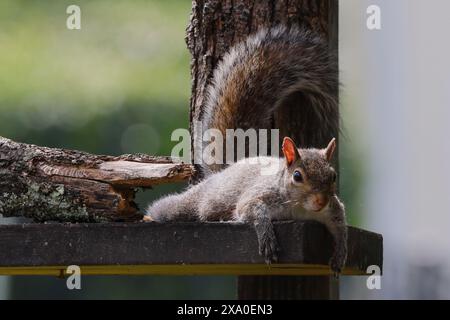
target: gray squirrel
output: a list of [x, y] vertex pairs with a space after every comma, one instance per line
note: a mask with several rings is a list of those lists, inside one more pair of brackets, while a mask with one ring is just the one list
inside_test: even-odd
[[[266, 263], [277, 261], [278, 246], [272, 220], [298, 219], [316, 220], [324, 224], [334, 238], [334, 251], [329, 263], [334, 273], [340, 273], [345, 264], [347, 253], [347, 230], [344, 207], [336, 194], [336, 173], [330, 163], [336, 148], [336, 139], [332, 139], [325, 149], [308, 148], [298, 149], [292, 139], [285, 137], [282, 146], [284, 157], [259, 157], [255, 159], [242, 159], [230, 165], [203, 165], [201, 169], [205, 178], [181, 193], [169, 195], [154, 202], [147, 209], [144, 221], [240, 221], [254, 224], [259, 245], [259, 253], [264, 256]], [[332, 61], [327, 44], [317, 35], [299, 28], [279, 26], [271, 29], [263, 29], [232, 48], [219, 62], [207, 91], [207, 100], [202, 121], [203, 129], [214, 128], [224, 133], [226, 129], [270, 128], [273, 113], [284, 103], [296, 103], [295, 99], [288, 99], [299, 92], [307, 98], [321, 124], [316, 134], [321, 137], [338, 128], [338, 105], [333, 93], [338, 83], [337, 68]], [[270, 175], [261, 174], [263, 167], [272, 164], [276, 170]], [[299, 113], [305, 112], [305, 106], [295, 105]]]

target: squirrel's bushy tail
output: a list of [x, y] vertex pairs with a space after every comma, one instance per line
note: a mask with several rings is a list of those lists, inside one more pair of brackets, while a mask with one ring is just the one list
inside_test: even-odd
[[[295, 27], [289, 28], [281, 26], [262, 30], [232, 48], [219, 63], [207, 91], [208, 95], [202, 117], [203, 129], [215, 128], [221, 131], [225, 138], [225, 129], [271, 129], [274, 112], [282, 105], [295, 104], [295, 109], [300, 115], [299, 119], [307, 123], [300, 125], [306, 128], [315, 128], [314, 135], [320, 140], [326, 139], [329, 133], [338, 131], [339, 121], [336, 91], [338, 84], [338, 71], [326, 41], [309, 31]], [[211, 170], [217, 170], [217, 166]]]

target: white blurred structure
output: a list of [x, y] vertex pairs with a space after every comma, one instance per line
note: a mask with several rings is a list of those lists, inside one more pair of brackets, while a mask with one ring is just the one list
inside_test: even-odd
[[3, 276], [1, 277], [0, 278], [0, 300], [4, 300], [8, 299], [9, 293], [9, 277]]
[[[0, 276], [0, 300], [4, 300], [8, 299], [9, 295], [10, 285], [10, 277], [8, 276]], [[7, 219], [5, 219], [0, 216], [0, 224], [5, 224], [7, 223]]]
[[[448, 41], [450, 0], [340, 0], [340, 52], [341, 80], [345, 87], [342, 95], [343, 115], [346, 132], [353, 149], [359, 148], [365, 154], [366, 170], [363, 206], [363, 227], [384, 234], [384, 273], [381, 291], [365, 289], [365, 278], [347, 280], [342, 298], [378, 298], [423, 299], [450, 298], [450, 144], [448, 140], [450, 136], [450, 41]], [[370, 31], [366, 27], [367, 7], [374, 4], [381, 8], [381, 30]]]

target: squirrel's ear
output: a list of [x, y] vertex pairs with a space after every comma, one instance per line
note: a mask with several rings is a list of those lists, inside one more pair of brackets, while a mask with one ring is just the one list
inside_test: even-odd
[[324, 154], [327, 161], [330, 162], [333, 156], [334, 152], [336, 148], [336, 140], [335, 138], [331, 138], [333, 139], [331, 140], [326, 148], [325, 150], [324, 148]]
[[298, 151], [293, 140], [286, 136], [283, 140], [282, 149], [288, 166], [289, 166], [298, 159], [300, 158], [299, 152]]

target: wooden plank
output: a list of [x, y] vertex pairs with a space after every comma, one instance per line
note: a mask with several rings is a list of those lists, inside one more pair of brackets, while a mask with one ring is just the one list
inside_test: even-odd
[[[330, 271], [327, 264], [332, 248], [331, 237], [323, 226], [314, 222], [284, 221], [275, 223], [275, 230], [282, 250], [279, 255], [279, 263], [267, 267], [262, 257], [258, 255], [256, 235], [252, 226], [247, 224], [227, 223], [111, 223], [89, 224], [25, 224], [0, 226], [0, 274], [38, 274], [58, 275], [69, 265], [79, 265], [86, 274], [214, 274], [277, 275], [329, 275]], [[353, 275], [365, 274], [367, 266], [374, 264], [382, 266], [382, 239], [381, 235], [355, 228], [349, 228], [349, 255], [344, 274]]]

